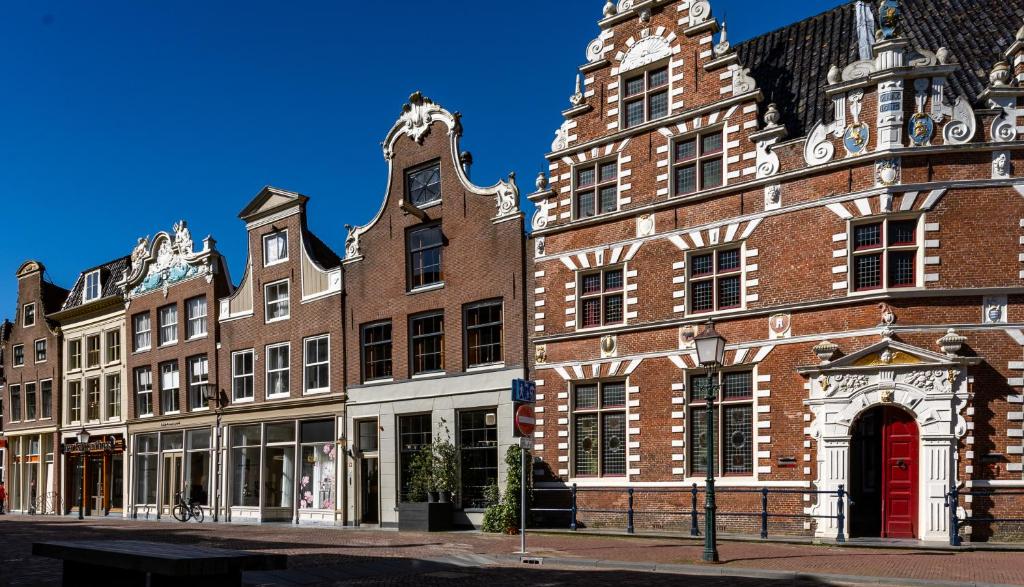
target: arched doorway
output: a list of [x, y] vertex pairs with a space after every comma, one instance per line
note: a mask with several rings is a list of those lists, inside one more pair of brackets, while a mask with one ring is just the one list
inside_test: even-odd
[[917, 538], [919, 448], [918, 427], [912, 415], [901, 409], [890, 406], [879, 406], [863, 412], [854, 423], [850, 447], [850, 535], [854, 537]]

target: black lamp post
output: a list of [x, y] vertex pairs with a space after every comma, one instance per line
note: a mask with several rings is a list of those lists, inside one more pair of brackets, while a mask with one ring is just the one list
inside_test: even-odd
[[222, 469], [220, 443], [222, 428], [222, 416], [224, 407], [228, 404], [226, 393], [222, 390], [211, 396], [210, 390], [212, 386], [208, 384], [201, 385], [200, 394], [209, 407], [215, 411], [215, 426], [213, 470], [212, 479], [214, 492], [213, 507], [213, 522], [219, 522], [220, 492], [222, 479], [221, 470]]
[[717, 549], [715, 492], [714, 411], [714, 403], [719, 387], [716, 379], [718, 371], [723, 363], [726, 340], [715, 330], [713, 322], [709, 321], [704, 330], [694, 338], [698, 361], [706, 370], [707, 376], [704, 385], [706, 403], [705, 426], [706, 450], [706, 482], [705, 545], [703, 556], [704, 562], [720, 562]]
[[78, 520], [84, 520], [84, 508], [86, 487], [87, 447], [84, 445], [87, 445], [91, 436], [84, 426], [76, 435], [78, 441], [82, 448], [80, 459], [80, 465], [82, 469], [82, 487], [80, 492], [78, 492], [79, 505], [78, 512]]

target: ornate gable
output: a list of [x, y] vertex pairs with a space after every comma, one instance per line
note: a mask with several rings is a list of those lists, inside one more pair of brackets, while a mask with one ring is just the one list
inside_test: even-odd
[[166, 297], [170, 286], [191, 279], [204, 276], [210, 281], [217, 268], [213, 260], [215, 252], [215, 242], [208, 236], [203, 242], [203, 250], [195, 251], [191, 234], [185, 221], [181, 220], [173, 226], [173, 236], [166, 232], [159, 232], [150, 240], [146, 237], [139, 238], [136, 246], [131, 253], [131, 268], [127, 271], [124, 283], [126, 294], [129, 299], [141, 296], [161, 289]]
[[308, 197], [298, 193], [280, 189], [270, 186], [265, 186], [239, 214], [239, 218], [251, 224], [258, 220], [265, 220], [272, 215], [276, 219], [278, 213], [287, 211], [291, 212], [290, 208], [304, 205], [308, 201]]

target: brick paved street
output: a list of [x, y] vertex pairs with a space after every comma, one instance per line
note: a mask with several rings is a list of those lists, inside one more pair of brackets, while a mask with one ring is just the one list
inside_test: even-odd
[[[107, 520], [5, 516], [0, 518], [4, 548], [0, 553], [0, 587], [54, 585], [59, 581], [60, 565], [51, 560], [30, 556], [31, 542], [60, 539], [133, 539], [182, 543], [289, 555], [288, 571], [246, 574], [249, 585], [426, 585], [551, 586], [577, 584], [595, 586], [630, 584], [718, 586], [742, 587], [788, 585], [857, 585], [860, 581], [794, 579], [793, 573], [865, 577], [864, 584], [877, 581], [868, 578], [891, 577], [889, 585], [953, 582], [1024, 585], [1024, 554], [1017, 552], [968, 552], [920, 551], [727, 542], [720, 545], [723, 566], [702, 568], [706, 572], [741, 576], [686, 576], [665, 573], [691, 570], [655, 566], [694, 564], [701, 556], [700, 544], [663, 539], [616, 538], [593, 536], [530, 536], [530, 553], [547, 559], [541, 567], [521, 565], [510, 555], [518, 549], [518, 538], [475, 533], [425, 534], [294, 527], [283, 525], [250, 526]], [[779, 572], [778, 577], [755, 576], [766, 571]], [[578, 564], [568, 565], [566, 559], [576, 559]]]

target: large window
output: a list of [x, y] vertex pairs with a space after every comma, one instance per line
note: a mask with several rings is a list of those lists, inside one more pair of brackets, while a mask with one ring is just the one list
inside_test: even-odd
[[263, 503], [264, 507], [283, 508], [292, 508], [296, 502], [294, 498], [295, 452], [295, 423], [290, 421], [285, 423], [266, 424], [265, 429], [266, 442], [265, 455], [265, 467], [263, 483]]
[[73, 381], [68, 383], [68, 420], [73, 423], [82, 421], [82, 383], [79, 381]]
[[618, 205], [618, 177], [617, 173], [618, 165], [616, 161], [584, 165], [575, 168], [575, 198], [576, 218], [587, 218], [600, 214], [617, 211]]
[[721, 130], [713, 133], [694, 136], [679, 140], [674, 143], [673, 161], [674, 191], [675, 195], [684, 195], [721, 186], [723, 182], [723, 140]]
[[188, 498], [204, 505], [210, 504], [211, 488], [210, 476], [211, 470], [211, 431], [207, 429], [186, 431], [186, 484]]
[[601, 382], [576, 385], [573, 391], [573, 422], [574, 472], [576, 477], [613, 477], [626, 475], [626, 382]]
[[10, 407], [11, 421], [14, 422], [20, 421], [22, 417], [21, 387], [18, 385], [11, 385], [10, 388], [11, 403]]
[[290, 391], [289, 373], [290, 363], [290, 345], [286, 343], [266, 347], [267, 364], [266, 381], [266, 394], [267, 398], [288, 396]]
[[135, 500], [137, 505], [155, 505], [157, 501], [157, 484], [159, 453], [158, 438], [157, 434], [136, 435]]
[[689, 286], [690, 309], [692, 313], [699, 313], [738, 308], [742, 306], [742, 251], [739, 247], [691, 254], [689, 260]]
[[254, 397], [254, 350], [246, 350], [238, 352], [232, 354], [232, 393], [233, 401], [237, 402], [242, 401], [251, 401]]
[[406, 187], [409, 201], [417, 207], [421, 207], [441, 200], [441, 189], [440, 164], [436, 162], [426, 166], [407, 172], [406, 179]]
[[390, 322], [362, 326], [362, 372], [364, 381], [369, 381], [381, 379], [388, 379], [393, 376], [392, 365], [392, 326]]
[[288, 235], [287, 231], [279, 231], [263, 236], [264, 267], [280, 263], [288, 260]]
[[106, 363], [113, 363], [120, 360], [121, 348], [121, 339], [119, 330], [114, 330], [106, 333]]
[[190, 357], [187, 361], [188, 387], [188, 396], [189, 410], [193, 411], [207, 408], [206, 400], [207, 388], [209, 381], [209, 370], [208, 359], [206, 355]]
[[101, 294], [100, 271], [96, 270], [87, 274], [85, 278], [84, 295], [84, 301], [88, 302], [99, 298]]
[[38, 363], [45, 362], [47, 358], [47, 345], [45, 339], [42, 339], [35, 341], [34, 345], [35, 353], [35, 362]]
[[153, 415], [152, 389], [152, 370], [148, 367], [136, 368], [134, 374], [136, 397], [136, 415], [139, 417]]
[[158, 311], [159, 329], [159, 346], [176, 343], [178, 340], [178, 314], [176, 305], [169, 305], [160, 308]]
[[162, 414], [178, 413], [180, 410], [180, 401], [179, 397], [180, 384], [180, 380], [178, 363], [175, 361], [163, 363], [159, 366], [160, 370], [160, 388], [161, 408]]
[[329, 336], [325, 335], [304, 340], [304, 393], [313, 393], [328, 392], [330, 388], [330, 347]]
[[101, 340], [100, 335], [91, 335], [86, 338], [86, 364], [88, 368], [94, 368], [100, 366], [101, 356]]
[[190, 299], [186, 301], [186, 313], [187, 317], [186, 332], [187, 339], [193, 339], [202, 337], [207, 334], [207, 304], [205, 296], [201, 296]]
[[[496, 418], [493, 417], [495, 410], [466, 411], [459, 414], [459, 446], [461, 487], [460, 498], [463, 508], [484, 508], [488, 506], [486, 495], [487, 488], [497, 482], [498, 470], [498, 447]], [[488, 414], [492, 415], [492, 424], [488, 424]]]
[[404, 502], [412, 500], [417, 500], [422, 497], [414, 494], [416, 490], [412, 485], [413, 461], [422, 448], [431, 444], [432, 440], [431, 414], [419, 414], [421, 415], [399, 416], [399, 500]]
[[232, 506], [259, 507], [260, 478], [261, 426], [257, 425], [239, 426], [231, 428], [231, 445], [232, 449], [231, 462], [233, 470], [232, 486], [233, 490]]
[[52, 388], [53, 384], [52, 380], [45, 380], [40, 382], [40, 411], [42, 419], [50, 419], [52, 416]]
[[333, 422], [329, 420], [322, 421], [302, 422], [300, 426], [301, 458], [301, 470], [298, 501], [299, 509], [316, 509], [333, 510], [335, 506], [335, 463], [337, 456]]
[[37, 419], [37, 402], [36, 383], [27, 383], [25, 386], [25, 399], [26, 409], [25, 420], [33, 420]]
[[624, 272], [621, 267], [614, 269], [607, 269], [581, 274], [579, 284], [579, 327], [588, 328], [624, 323]]
[[99, 378], [90, 378], [85, 381], [86, 388], [87, 408], [87, 418], [89, 422], [100, 421], [100, 413], [102, 405], [101, 400], [101, 383]]
[[659, 67], [629, 78], [625, 78], [623, 92], [624, 96], [622, 105], [623, 111], [624, 128], [630, 128], [639, 125], [645, 122], [662, 118], [668, 116], [669, 96], [669, 76], [667, 67]]
[[918, 240], [917, 235], [918, 219], [902, 220], [884, 219], [867, 223], [854, 225], [851, 245], [852, 269], [852, 286], [855, 291], [862, 291], [880, 289], [884, 287], [895, 288], [917, 287], [917, 270]]
[[106, 416], [108, 420], [120, 419], [121, 415], [121, 379], [119, 374], [107, 374], [105, 382], [105, 388], [107, 409]]
[[67, 362], [69, 371], [73, 371], [81, 369], [82, 364], [81, 339], [68, 340], [68, 358]]
[[[716, 396], [715, 435], [716, 475], [753, 475], [753, 377], [751, 372], [742, 372], [728, 372], [719, 374], [720, 387]], [[706, 397], [705, 386], [708, 380], [706, 374], [694, 374], [689, 379], [689, 395], [690, 405], [688, 426], [689, 470], [692, 476], [707, 474], [707, 457]]]
[[410, 320], [411, 358], [412, 370], [413, 375], [424, 373], [444, 371], [444, 321], [442, 312], [414, 317]]
[[266, 322], [288, 319], [290, 315], [289, 283], [286, 279], [278, 282], [266, 285], [265, 290], [265, 317]]
[[466, 308], [464, 321], [465, 327], [466, 361], [467, 367], [497, 364], [502, 362], [503, 319], [502, 314], [503, 308], [501, 300], [472, 304]]
[[442, 261], [443, 237], [440, 223], [409, 230], [407, 238], [409, 273], [409, 288], [414, 289], [429, 286], [443, 281]]
[[143, 313], [133, 316], [134, 342], [134, 351], [142, 351], [151, 349], [151, 322], [149, 313]]

